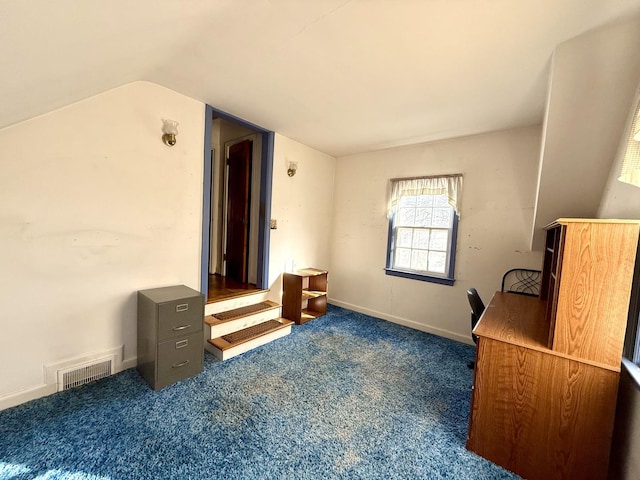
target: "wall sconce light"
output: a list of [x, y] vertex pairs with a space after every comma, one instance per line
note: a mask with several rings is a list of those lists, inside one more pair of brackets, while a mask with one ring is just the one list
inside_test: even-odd
[[167, 120], [163, 119], [163, 125], [162, 132], [163, 130], [162, 141], [168, 146], [174, 146], [176, 142], [176, 135], [178, 134], [177, 125], [178, 127], [178, 122], [171, 120]]
[[296, 174], [297, 170], [297, 162], [290, 161], [288, 166], [287, 173], [289, 177], [293, 177]]

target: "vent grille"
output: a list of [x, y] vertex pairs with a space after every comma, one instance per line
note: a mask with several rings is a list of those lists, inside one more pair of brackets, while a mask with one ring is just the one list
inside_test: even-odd
[[67, 369], [58, 371], [58, 391], [62, 391], [92, 382], [106, 377], [112, 374], [115, 357], [99, 359], [88, 364], [77, 365]]

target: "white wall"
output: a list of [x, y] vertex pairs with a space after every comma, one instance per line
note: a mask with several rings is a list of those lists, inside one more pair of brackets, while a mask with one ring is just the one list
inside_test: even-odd
[[640, 56], [637, 49], [640, 44], [640, 18], [582, 35], [559, 45], [554, 53], [551, 83], [547, 106], [534, 234], [536, 244], [541, 245], [543, 238], [542, 227], [559, 217], [595, 217], [627, 116], [630, 99], [640, 76]]
[[[204, 104], [147, 82], [135, 82], [0, 131], [3, 153], [0, 168], [0, 251], [2, 306], [0, 317], [3, 342], [0, 351], [0, 406], [43, 393], [43, 366], [75, 357], [124, 346], [123, 355], [127, 367], [136, 356], [136, 290], [181, 283], [199, 290], [202, 219]], [[169, 149], [161, 140], [162, 117], [179, 121], [177, 144]]]
[[[465, 295], [468, 287], [476, 287], [486, 304], [495, 290], [499, 290], [503, 272], [514, 267], [541, 268], [541, 253], [529, 251], [539, 153], [541, 128], [537, 126], [339, 158], [337, 162], [330, 271], [331, 285], [329, 295], [332, 303], [461, 341], [470, 342], [470, 309]], [[454, 287], [385, 275], [388, 222], [385, 215], [387, 186], [390, 178], [463, 172], [464, 176], [461, 217], [459, 225]]]
[[[279, 301], [281, 294], [281, 275], [285, 268], [300, 268], [311, 267], [328, 269], [330, 261], [330, 248], [334, 179], [336, 164], [335, 158], [313, 149], [276, 133], [274, 149], [273, 183], [271, 218], [277, 220], [277, 229], [270, 231], [269, 282], [272, 297]], [[287, 176], [287, 168], [291, 160], [299, 163], [296, 175], [292, 177]], [[333, 287], [333, 273], [329, 272], [329, 293]]]

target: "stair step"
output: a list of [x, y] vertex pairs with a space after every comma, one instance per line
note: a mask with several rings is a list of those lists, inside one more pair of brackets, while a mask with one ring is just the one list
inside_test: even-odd
[[207, 316], [222, 312], [228, 311], [267, 300], [269, 292], [268, 290], [255, 290], [244, 294], [210, 300], [205, 306], [205, 316]]
[[245, 290], [237, 289], [233, 290], [229, 290], [224, 293], [213, 294], [216, 296], [213, 296], [208, 299], [208, 303], [214, 303], [223, 302], [230, 299], [235, 298], [246, 296], [249, 296], [266, 292], [268, 292], [268, 289], [249, 288]]
[[281, 307], [276, 303], [268, 300], [266, 301], [222, 312], [215, 313], [205, 318], [205, 322], [211, 325], [215, 325], [221, 322], [230, 321], [247, 316]]
[[230, 345], [236, 345], [247, 341], [254, 337], [267, 333], [275, 329], [281, 328], [282, 323], [274, 319], [245, 329], [222, 336], [221, 338]]
[[[264, 301], [254, 305], [245, 306], [228, 311], [222, 312], [205, 317], [204, 321], [205, 339], [221, 337], [230, 333], [245, 329], [253, 326], [281, 316], [280, 305], [274, 302], [268, 301]], [[224, 319], [215, 318], [219, 316]]]
[[242, 353], [282, 337], [290, 333], [293, 322], [283, 318], [277, 318], [216, 338], [208, 340], [206, 346], [207, 350], [214, 354], [218, 359], [225, 360]]

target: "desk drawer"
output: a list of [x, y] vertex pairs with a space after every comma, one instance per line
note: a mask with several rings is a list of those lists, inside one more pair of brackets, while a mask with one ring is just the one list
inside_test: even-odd
[[158, 340], [161, 341], [179, 336], [183, 336], [202, 331], [202, 327], [204, 318], [204, 311], [203, 302], [201, 297], [194, 297], [163, 303], [158, 305]]
[[154, 388], [158, 390], [177, 381], [194, 375], [202, 371], [203, 367], [204, 350], [203, 345], [203, 337], [201, 332], [195, 334], [170, 340], [159, 344], [157, 355], [157, 380]]

